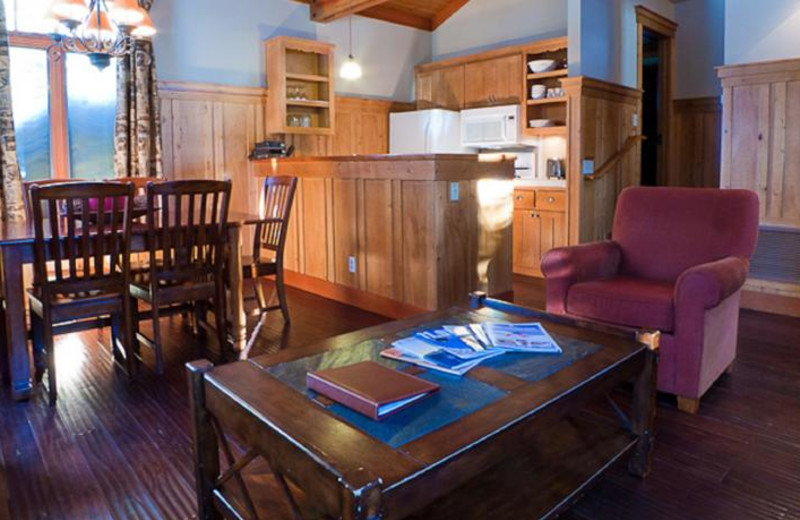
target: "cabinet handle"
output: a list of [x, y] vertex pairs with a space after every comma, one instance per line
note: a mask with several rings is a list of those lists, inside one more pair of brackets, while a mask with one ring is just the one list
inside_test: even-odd
[[516, 200], [521, 201], [523, 200], [523, 196], [519, 195], [517, 197], [516, 195]]
[[555, 202], [555, 198], [551, 196], [552, 197], [548, 197], [547, 200], [548, 203], [553, 203]]

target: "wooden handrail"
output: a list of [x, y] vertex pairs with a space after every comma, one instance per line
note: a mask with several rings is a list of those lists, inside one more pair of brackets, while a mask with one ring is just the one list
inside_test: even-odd
[[633, 135], [628, 138], [620, 150], [619, 150], [613, 155], [600, 167], [592, 174], [588, 175], [584, 175], [584, 179], [594, 181], [599, 179], [606, 175], [622, 160], [625, 155], [639, 143], [647, 139], [647, 137], [643, 135]]

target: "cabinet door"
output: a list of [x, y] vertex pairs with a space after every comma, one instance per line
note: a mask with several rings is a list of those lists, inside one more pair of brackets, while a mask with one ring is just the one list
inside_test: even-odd
[[464, 65], [445, 68], [434, 71], [432, 75], [432, 98], [434, 107], [455, 110], [461, 110], [464, 106]]
[[433, 74], [430, 72], [419, 72], [416, 74], [415, 89], [415, 98], [417, 106], [417, 109], [428, 109], [433, 107]]
[[540, 235], [539, 251], [540, 251], [539, 265], [541, 264], [541, 260], [546, 253], [552, 249], [567, 246], [566, 229], [566, 214], [563, 212], [542, 211], [537, 213], [539, 215]]
[[487, 60], [479, 61], [465, 65], [465, 106], [469, 108], [520, 103], [522, 87], [522, 58], [519, 54]]
[[541, 258], [540, 240], [541, 232], [540, 226], [541, 222], [536, 213], [530, 210], [514, 210], [513, 233], [513, 272], [528, 275], [536, 275], [540, 273], [539, 266]]

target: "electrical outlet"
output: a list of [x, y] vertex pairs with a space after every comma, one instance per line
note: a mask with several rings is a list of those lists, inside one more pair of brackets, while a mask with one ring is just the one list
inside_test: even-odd
[[585, 175], [590, 175], [594, 173], [594, 168], [595, 168], [593, 159], [584, 159], [582, 165], [582, 173]]
[[450, 185], [450, 201], [452, 202], [456, 202], [458, 201], [460, 197], [459, 188], [459, 183], [457, 182], [451, 182]]
[[632, 125], [633, 127], [638, 128], [639, 124], [639, 115], [638, 113], [634, 113], [632, 117]]
[[353, 256], [349, 256], [348, 261], [348, 268], [350, 273], [356, 273], [356, 269], [357, 265], [356, 262], [356, 258]]

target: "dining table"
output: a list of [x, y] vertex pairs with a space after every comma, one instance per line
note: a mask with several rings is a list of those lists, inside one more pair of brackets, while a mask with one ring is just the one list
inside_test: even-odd
[[[1, 364], [3, 375], [10, 387], [12, 398], [18, 402], [29, 399], [33, 387], [30, 354], [28, 345], [29, 331], [26, 321], [26, 303], [24, 266], [34, 262], [34, 226], [32, 220], [14, 222], [8, 221], [0, 222], [0, 283], [3, 299], [6, 359]], [[229, 333], [233, 349], [240, 354], [246, 352], [247, 338], [243, 291], [242, 248], [246, 226], [255, 226], [262, 219], [259, 215], [229, 210], [227, 224], [228, 245], [227, 250], [227, 320], [230, 328]], [[131, 255], [148, 252], [148, 227], [145, 223], [135, 222], [131, 230]]]

